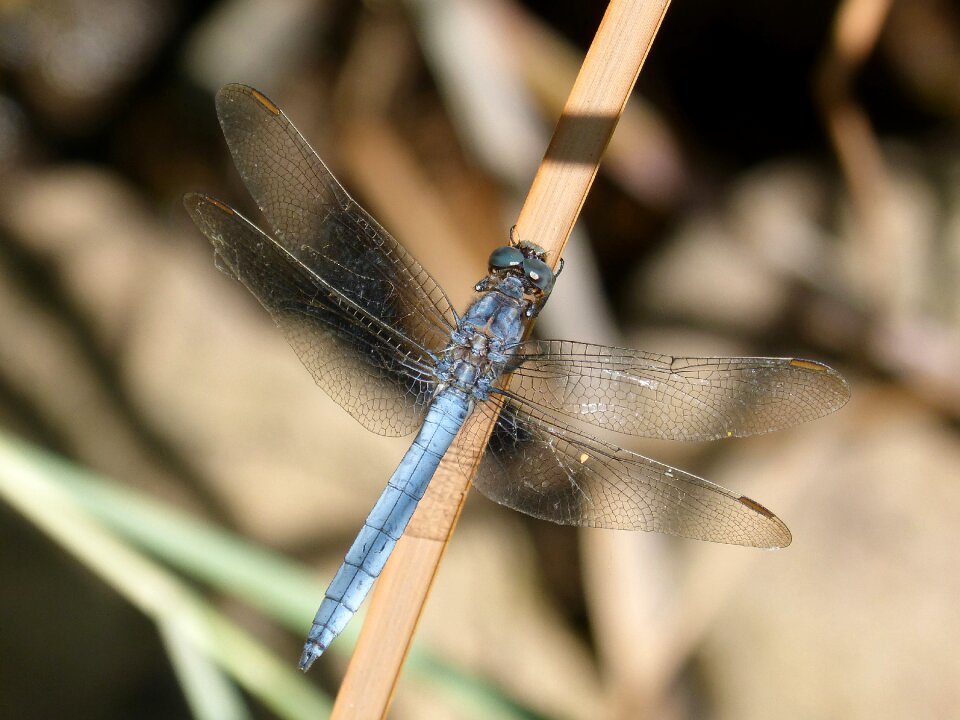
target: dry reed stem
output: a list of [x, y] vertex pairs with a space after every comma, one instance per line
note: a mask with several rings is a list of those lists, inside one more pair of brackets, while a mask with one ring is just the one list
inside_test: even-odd
[[[572, 229], [595, 176], [600, 161], [669, 4], [669, 0], [612, 0], [586, 57], [517, 222], [519, 236], [544, 247], [555, 265]], [[361, 635], [337, 698], [332, 719], [385, 717], [411, 639], [442, 557], [459, 516], [474, 473], [464, 474], [456, 460], [447, 456], [441, 464], [425, 496], [378, 581]], [[476, 414], [469, 419], [467, 431], [486, 420]], [[493, 427], [489, 425], [478, 437], [486, 438]]]

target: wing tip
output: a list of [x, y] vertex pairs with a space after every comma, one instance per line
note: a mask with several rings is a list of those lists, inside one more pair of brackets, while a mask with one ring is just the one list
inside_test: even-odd
[[785, 548], [792, 543], [792, 534], [785, 524], [774, 513], [758, 502], [746, 496], [739, 496], [736, 501], [769, 521], [768, 526], [769, 534], [755, 546], [773, 549]]
[[200, 213], [202, 208], [206, 206], [213, 206], [225, 214], [230, 215], [237, 215], [238, 213], [231, 207], [213, 197], [202, 193], [194, 192], [188, 192], [183, 195], [182, 201], [185, 208], [192, 218], [196, 218]]
[[252, 88], [250, 90], [250, 94], [257, 102], [271, 113], [275, 115], [280, 115], [281, 113], [280, 108], [262, 93]]
[[803, 358], [792, 358], [789, 362], [789, 364], [795, 367], [826, 373], [830, 373], [832, 369], [826, 365], [817, 361], [808, 360]]
[[834, 383], [832, 400], [829, 404], [824, 415], [835, 411], [841, 408], [850, 400], [852, 392], [849, 384], [839, 372], [827, 364], [803, 358], [791, 358], [788, 363], [791, 367], [816, 373], [828, 377]]
[[247, 96], [270, 113], [274, 115], [282, 115], [280, 108], [263, 93], [253, 87], [239, 83], [230, 83], [220, 88], [216, 94], [216, 103], [218, 108], [222, 107], [225, 103], [230, 101], [231, 97], [238, 94]]

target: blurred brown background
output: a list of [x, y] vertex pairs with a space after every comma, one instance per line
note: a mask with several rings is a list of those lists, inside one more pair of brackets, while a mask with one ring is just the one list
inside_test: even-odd
[[[523, 717], [548, 718], [943, 718], [960, 716], [960, 567], [960, 89], [960, 7], [946, 0], [773, 3], [675, 2], [670, 9], [568, 250], [566, 271], [537, 328], [541, 336], [590, 339], [665, 353], [795, 355], [827, 361], [848, 377], [854, 400], [831, 418], [770, 436], [713, 444], [623, 443], [755, 498], [784, 518], [795, 536], [791, 548], [773, 553], [633, 534], [551, 527], [473, 497], [450, 548], [418, 635], [418, 643], [499, 697], [501, 711], [452, 701], [427, 680], [402, 677], [393, 718]], [[3, 430], [301, 562], [326, 581], [407, 444], [367, 433], [319, 391], [251, 296], [214, 269], [210, 247], [179, 206], [182, 192], [202, 189], [256, 216], [228, 157], [215, 116], [212, 93], [227, 81], [254, 84], [280, 105], [355, 196], [430, 270], [462, 308], [489, 252], [506, 237], [604, 4], [499, 0], [329, 2], [242, 0], [195, 4], [137, 0], [49, 0], [0, 4], [0, 420]], [[0, 501], [0, 715], [12, 718], [167, 718], [192, 714], [154, 625], [18, 513]], [[236, 600], [196, 583], [195, 588], [294, 666], [300, 641]], [[344, 662], [326, 659], [309, 680], [333, 694]], [[250, 715], [269, 718], [271, 711], [250, 698]]]

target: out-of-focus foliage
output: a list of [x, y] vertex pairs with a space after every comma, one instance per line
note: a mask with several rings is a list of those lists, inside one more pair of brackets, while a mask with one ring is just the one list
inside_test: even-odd
[[[181, 193], [204, 190], [256, 215], [229, 162], [215, 117], [211, 94], [228, 80], [257, 85], [278, 102], [353, 192], [431, 271], [461, 307], [515, 215], [603, 9], [598, 3], [516, 3], [509, 0], [386, 0], [375, 3], [239, 0], [202, 4], [107, 0], [44, 0], [0, 7], [0, 428], [66, 458], [67, 466], [37, 461], [37, 483], [58, 483], [81, 467], [114, 478], [130, 489], [23, 505], [33, 487], [0, 465], [0, 696], [5, 717], [49, 717], [68, 708], [77, 717], [272, 716], [284, 710], [254, 688], [287, 658], [291, 674], [312, 607], [406, 443], [371, 436], [318, 391], [255, 301], [214, 269], [209, 248], [179, 207]], [[855, 399], [835, 417], [773, 436], [705, 445], [629, 445], [759, 499], [792, 526], [794, 546], [773, 554], [614, 532], [577, 532], [532, 521], [478, 500], [469, 503], [420, 626], [421, 659], [402, 677], [393, 712], [397, 718], [544, 717], [892, 718], [953, 716], [960, 712], [956, 548], [960, 537], [960, 47], [960, 10], [946, 0], [773, 3], [678, 2], [669, 11], [568, 251], [567, 268], [537, 330], [547, 336], [597, 340], [670, 353], [804, 355], [829, 362], [848, 375]], [[246, 664], [203, 650], [190, 623], [205, 612], [228, 634], [221, 647], [251, 652]], [[347, 646], [288, 691], [322, 707], [304, 681], [335, 694]], [[140, 514], [145, 495], [161, 524]]]

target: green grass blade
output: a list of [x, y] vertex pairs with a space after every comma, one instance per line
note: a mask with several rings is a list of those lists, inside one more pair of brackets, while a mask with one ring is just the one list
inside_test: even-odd
[[187, 702], [196, 720], [250, 720], [251, 716], [235, 684], [231, 683], [218, 666], [201, 650], [194, 646], [187, 634], [181, 632], [177, 623], [160, 622], [157, 627]]
[[0, 434], [0, 496], [160, 626], [172, 627], [195, 648], [205, 653], [239, 683], [280, 717], [293, 719], [324, 717], [330, 712], [330, 701], [309, 683], [289, 664], [282, 662], [207, 603], [195, 592], [166, 570], [110, 533], [76, 502], [63, 485], [85, 474], [71, 465]]

